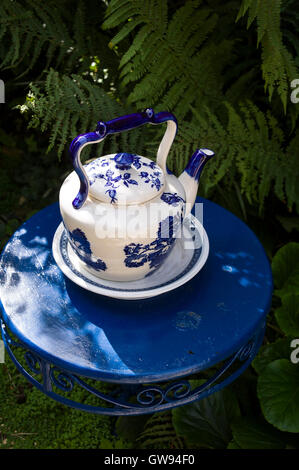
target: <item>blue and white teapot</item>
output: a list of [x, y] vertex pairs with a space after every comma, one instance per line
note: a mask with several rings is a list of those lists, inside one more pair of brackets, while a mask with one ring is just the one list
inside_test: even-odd
[[[190, 212], [195, 202], [200, 174], [204, 165], [214, 154], [210, 149], [196, 149], [183, 173], [177, 178], [167, 169], [166, 160], [177, 131], [177, 121], [173, 114], [166, 112], [155, 113], [150, 107], [143, 112], [120, 117], [108, 122], [98, 122], [96, 131], [80, 135], [73, 140], [70, 149], [74, 170], [65, 180], [61, 188], [59, 197], [61, 213], [71, 247], [86, 268], [95, 275], [107, 280], [122, 281], [136, 280], [145, 277], [160, 266], [167, 256], [173, 246], [184, 219]], [[83, 166], [80, 160], [80, 154], [85, 145], [101, 142], [107, 135], [132, 129], [146, 123], [159, 124], [167, 122], [166, 131], [158, 149], [156, 162], [142, 156], [126, 153], [120, 153], [102, 156]]]

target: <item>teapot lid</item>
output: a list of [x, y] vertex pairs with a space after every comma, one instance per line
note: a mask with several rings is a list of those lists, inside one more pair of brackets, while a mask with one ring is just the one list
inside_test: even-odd
[[90, 186], [89, 193], [92, 197], [100, 201], [123, 205], [130, 204], [137, 204], [145, 202], [155, 197], [162, 192], [164, 184], [164, 175], [162, 169], [153, 161], [145, 157], [133, 154], [125, 153], [118, 153], [105, 156], [96, 159], [84, 166], [86, 172], [88, 177]]

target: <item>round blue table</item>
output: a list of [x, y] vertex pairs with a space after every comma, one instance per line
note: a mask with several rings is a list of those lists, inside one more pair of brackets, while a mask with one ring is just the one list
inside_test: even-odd
[[[0, 263], [0, 296], [2, 337], [11, 359], [28, 380], [48, 396], [67, 405], [91, 412], [110, 415], [134, 415], [164, 410], [200, 399], [226, 386], [242, 373], [256, 354], [263, 340], [266, 315], [271, 305], [272, 277], [270, 266], [263, 248], [253, 232], [233, 214], [208, 200], [197, 198], [203, 205], [204, 225], [210, 241], [210, 253], [204, 268], [189, 282], [175, 290], [153, 298], [137, 301], [119, 300], [95, 294], [79, 287], [63, 275], [53, 259], [51, 249], [53, 236], [61, 220], [58, 204], [54, 204], [35, 214], [16, 231], [3, 251]], [[82, 387], [96, 397], [97, 405], [72, 400], [72, 394], [77, 387]], [[212, 368], [213, 374], [200, 386], [192, 388], [187, 377]], [[15, 350], [22, 350], [22, 362], [19, 357]]]

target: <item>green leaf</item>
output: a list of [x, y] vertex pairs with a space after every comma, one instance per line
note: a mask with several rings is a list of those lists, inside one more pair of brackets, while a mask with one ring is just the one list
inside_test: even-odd
[[259, 351], [258, 354], [253, 361], [252, 365], [257, 373], [260, 375], [268, 364], [278, 359], [289, 359], [291, 352], [290, 345], [291, 339], [287, 338], [283, 338], [276, 341], [272, 343], [262, 346]]
[[295, 337], [299, 337], [299, 294], [292, 293], [285, 295], [282, 299], [282, 306], [275, 311], [275, 316], [279, 326], [283, 332], [287, 335]]
[[288, 217], [276, 216], [276, 217], [286, 231], [290, 233], [291, 232], [294, 230], [297, 231], [299, 231], [299, 218], [298, 216], [294, 217]]
[[233, 440], [228, 444], [227, 449], [241, 449], [241, 447]]
[[184, 445], [183, 440], [177, 436], [172, 420], [172, 415], [171, 411], [167, 411], [162, 413], [155, 413], [149, 417], [144, 427], [144, 430], [140, 433], [135, 442], [138, 449], [183, 449]]
[[247, 416], [241, 418], [232, 424], [233, 442], [242, 449], [283, 449], [286, 445], [283, 439], [284, 435], [267, 423], [263, 421], [252, 419]]
[[286, 359], [279, 359], [267, 365], [258, 379], [258, 384], [257, 391], [263, 413], [268, 422], [272, 424], [279, 429], [283, 431], [294, 432], [299, 432], [299, 367]]
[[121, 416], [117, 419], [116, 426], [116, 431], [119, 437], [125, 440], [135, 441], [136, 439], [143, 430], [146, 423], [151, 416], [145, 415], [141, 415], [139, 416]]
[[278, 289], [276, 292], [280, 297], [294, 290], [299, 290], [299, 243], [291, 242], [279, 249], [275, 255], [272, 262], [272, 267], [274, 279], [275, 284]]
[[233, 420], [239, 416], [240, 412], [239, 406], [235, 395], [228, 389], [223, 389], [203, 399], [188, 405], [173, 410], [173, 424], [178, 435], [184, 437], [188, 443], [207, 448], [226, 448], [232, 438], [232, 434], [230, 424]]

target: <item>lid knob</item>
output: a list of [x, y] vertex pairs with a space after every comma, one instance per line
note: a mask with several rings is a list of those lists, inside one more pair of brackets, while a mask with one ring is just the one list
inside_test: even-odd
[[127, 153], [119, 153], [115, 155], [114, 159], [116, 164], [116, 168], [123, 170], [125, 170], [130, 169], [132, 164], [134, 160], [134, 155]]

